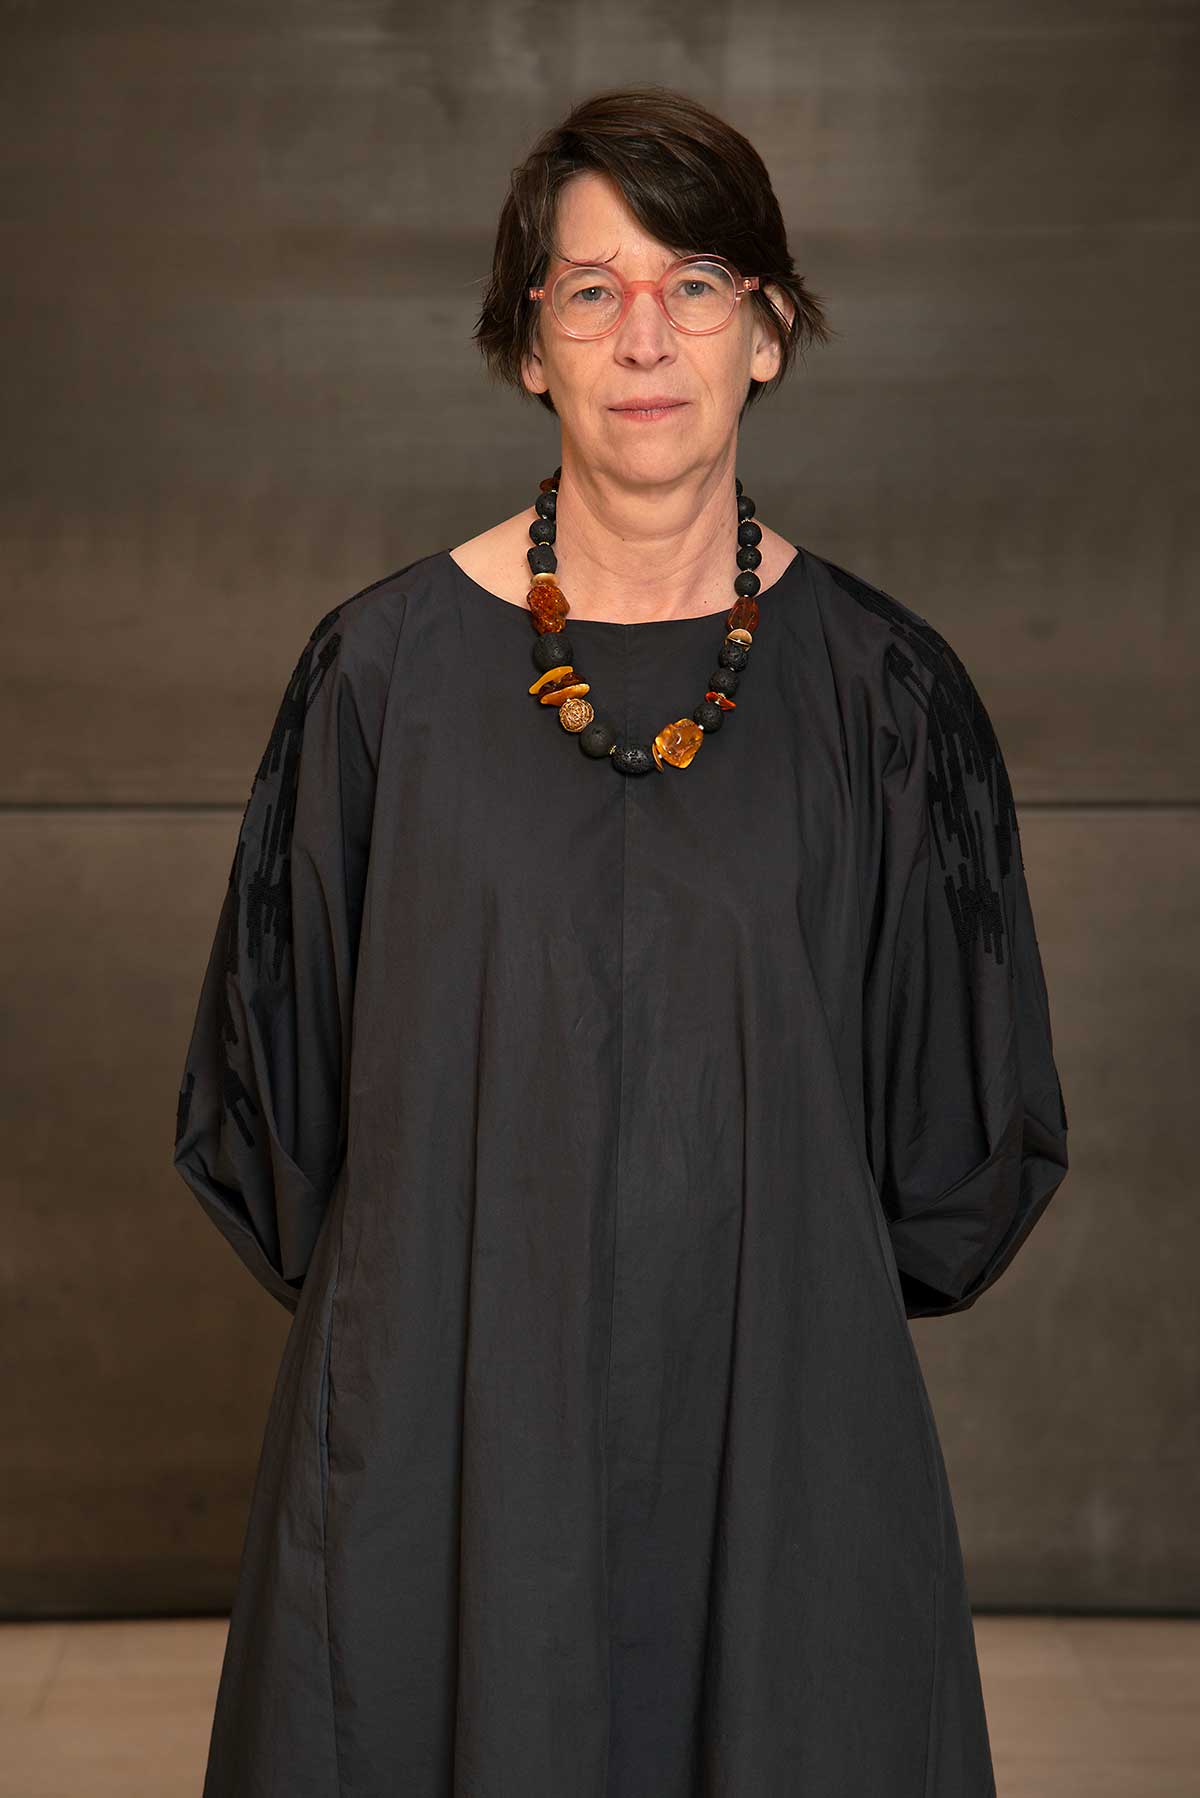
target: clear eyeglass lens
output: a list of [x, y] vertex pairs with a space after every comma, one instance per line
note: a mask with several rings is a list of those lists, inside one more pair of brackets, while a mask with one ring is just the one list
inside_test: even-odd
[[[685, 330], [702, 331], [721, 325], [733, 309], [736, 298], [734, 279], [722, 265], [699, 259], [674, 269], [663, 291], [664, 304], [671, 320]], [[595, 335], [612, 328], [621, 313], [622, 290], [612, 271], [601, 267], [575, 267], [562, 272], [553, 289], [553, 308], [565, 328], [578, 336]]]

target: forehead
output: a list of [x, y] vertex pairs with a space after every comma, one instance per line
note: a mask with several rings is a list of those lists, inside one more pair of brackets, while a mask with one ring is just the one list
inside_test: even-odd
[[568, 180], [559, 195], [555, 216], [552, 262], [608, 262], [629, 274], [642, 270], [656, 274], [685, 253], [650, 236], [631, 212], [621, 192], [609, 178], [594, 171], [584, 171]]

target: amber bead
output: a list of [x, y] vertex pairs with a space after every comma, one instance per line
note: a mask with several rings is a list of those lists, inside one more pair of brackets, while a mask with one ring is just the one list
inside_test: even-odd
[[562, 614], [531, 610], [531, 620], [534, 630], [542, 635], [550, 635], [559, 636], [563, 634], [564, 626], [564, 619]]
[[686, 768], [691, 762], [704, 738], [704, 732], [693, 719], [685, 718], [676, 720], [665, 726], [656, 734], [651, 747], [656, 762], [660, 767], [662, 758], [679, 768]]
[[745, 629], [752, 632], [758, 627], [759, 611], [757, 601], [751, 597], [744, 597], [738, 599], [728, 615], [727, 623], [731, 629]]
[[527, 602], [536, 629], [543, 633], [562, 629], [564, 620], [570, 608], [560, 589], [551, 581], [537, 581], [531, 585], [527, 597]]
[[546, 689], [539, 696], [539, 704], [560, 706], [567, 697], [581, 696], [590, 690], [590, 683], [572, 679], [568, 677], [553, 688]]
[[716, 704], [721, 710], [736, 709], [736, 702], [723, 693], [715, 690], [708, 690], [705, 695], [706, 699]]
[[545, 690], [561, 684], [574, 673], [573, 665], [565, 663], [556, 665], [543, 673], [528, 689], [529, 693], [536, 696]]

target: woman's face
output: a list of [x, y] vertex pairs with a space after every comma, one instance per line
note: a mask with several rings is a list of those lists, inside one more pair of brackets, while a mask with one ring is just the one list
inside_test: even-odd
[[[546, 270], [547, 299], [540, 304], [535, 352], [524, 362], [521, 375], [529, 391], [550, 393], [561, 423], [563, 442], [595, 474], [639, 484], [671, 481], [719, 462], [729, 451], [751, 379], [765, 383], [779, 371], [780, 349], [772, 332], [748, 298], [739, 302], [727, 327], [707, 335], [689, 335], [672, 327], [649, 292], [636, 293], [622, 323], [607, 336], [593, 340], [573, 339], [562, 330], [549, 305], [549, 290], [565, 262], [555, 259]], [[657, 279], [679, 253], [645, 234], [611, 180], [592, 170], [571, 177], [560, 194], [557, 216], [557, 244], [567, 261], [590, 262], [608, 260], [628, 280]], [[665, 396], [685, 402], [656, 420], [642, 421], [623, 416], [618, 408], [632, 399]], [[787, 318], [792, 312], [791, 300], [773, 283], [766, 289]]]

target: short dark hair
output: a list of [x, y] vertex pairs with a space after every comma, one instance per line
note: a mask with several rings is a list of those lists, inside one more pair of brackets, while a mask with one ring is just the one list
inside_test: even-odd
[[[572, 175], [590, 169], [611, 178], [644, 230], [681, 254], [712, 252], [744, 272], [760, 274], [762, 287], [747, 296], [760, 310], [782, 346], [779, 372], [767, 384], [751, 380], [742, 411], [780, 384], [796, 358], [813, 341], [827, 342], [833, 334], [820, 302], [795, 269], [778, 203], [763, 159], [744, 135], [698, 103], [666, 88], [655, 86], [599, 92], [576, 106], [561, 123], [545, 131], [510, 176], [510, 188], [500, 211], [491, 272], [473, 335], [493, 377], [556, 412], [549, 394], [530, 395], [521, 378], [521, 363], [534, 347], [538, 308], [526, 289], [541, 285], [551, 257], [559, 254], [552, 237], [559, 192]], [[763, 289], [769, 279], [790, 296], [796, 310], [790, 324]]]

